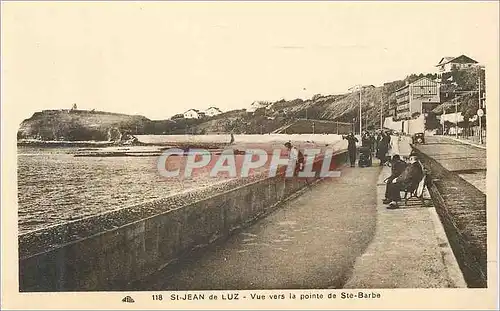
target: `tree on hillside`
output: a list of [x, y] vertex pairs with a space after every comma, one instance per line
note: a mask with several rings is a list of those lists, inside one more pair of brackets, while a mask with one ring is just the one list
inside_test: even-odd
[[478, 75], [481, 74], [481, 81], [482, 89], [484, 89], [485, 81], [485, 72], [476, 68], [471, 68], [469, 69], [459, 70], [455, 69], [442, 75], [442, 84], [443, 88], [447, 90], [452, 91], [456, 89], [464, 91], [471, 90], [478, 90]]
[[398, 80], [391, 82], [383, 84], [385, 85], [381, 88], [383, 89], [384, 97], [386, 97], [391, 94], [392, 94], [397, 90], [405, 86], [405, 81], [403, 80]]
[[435, 80], [437, 78], [437, 74], [433, 73], [429, 73], [425, 74], [421, 73], [419, 74], [410, 74], [410, 75], [406, 77], [405, 81], [408, 83], [412, 83], [420, 79], [425, 77], [431, 79], [431, 80]]

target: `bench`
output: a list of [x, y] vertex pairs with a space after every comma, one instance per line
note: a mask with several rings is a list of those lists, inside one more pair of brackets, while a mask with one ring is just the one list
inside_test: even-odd
[[413, 197], [414, 197], [420, 200], [423, 205], [424, 205], [425, 201], [423, 196], [425, 188], [427, 184], [427, 173], [423, 165], [419, 160], [418, 162], [423, 172], [423, 176], [419, 181], [412, 184], [408, 187], [405, 189], [403, 189], [404, 193], [404, 205], [406, 206], [409, 199]]

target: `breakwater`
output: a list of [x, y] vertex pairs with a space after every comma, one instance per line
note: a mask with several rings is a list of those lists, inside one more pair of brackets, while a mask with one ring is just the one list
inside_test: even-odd
[[[164, 268], [193, 250], [226, 238], [234, 231], [245, 226], [266, 214], [292, 195], [319, 177], [307, 179], [285, 178], [284, 173], [271, 177], [266, 174], [259, 174], [249, 178], [233, 180], [200, 190], [196, 190], [110, 212], [23, 234], [19, 238], [19, 269], [20, 291], [82, 291], [105, 290], [127, 290], [134, 283]], [[346, 161], [346, 154], [343, 150], [334, 155], [332, 165], [336, 168]]]

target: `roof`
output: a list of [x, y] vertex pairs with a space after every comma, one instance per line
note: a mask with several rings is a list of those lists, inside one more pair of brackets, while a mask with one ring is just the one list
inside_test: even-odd
[[438, 65], [435, 66], [438, 66], [443, 65], [451, 61], [457, 57], [444, 57], [439, 61]]
[[423, 80], [427, 80], [432, 83], [437, 85], [438, 83], [434, 81], [427, 77], [422, 77], [417, 80], [402, 87], [396, 90], [395, 92], [397, 92], [403, 89], [411, 86], [416, 85]]
[[190, 109], [185, 112], [183, 113], [186, 113], [190, 111], [193, 111], [198, 113], [201, 112], [197, 109]]
[[222, 111], [218, 108], [216, 107], [211, 106], [213, 107], [210, 107], [206, 110], [214, 109], [220, 112]]
[[424, 81], [422, 80], [426, 80], [432, 84], [436, 84], [437, 85], [438, 83], [427, 77], [423, 77], [409, 84], [410, 85], [418, 85], [422, 82]]
[[478, 63], [477, 61], [463, 54], [457, 57], [443, 57], [436, 66], [436, 67], [445, 65], [445, 64], [453, 62], [457, 62], [461, 60], [462, 60], [462, 63]]

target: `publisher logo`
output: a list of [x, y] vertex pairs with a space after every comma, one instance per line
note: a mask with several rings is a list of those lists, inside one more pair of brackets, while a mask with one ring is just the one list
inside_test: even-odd
[[133, 298], [131, 296], [127, 296], [123, 298], [122, 301], [122, 302], [129, 303], [133, 303], [135, 302]]

